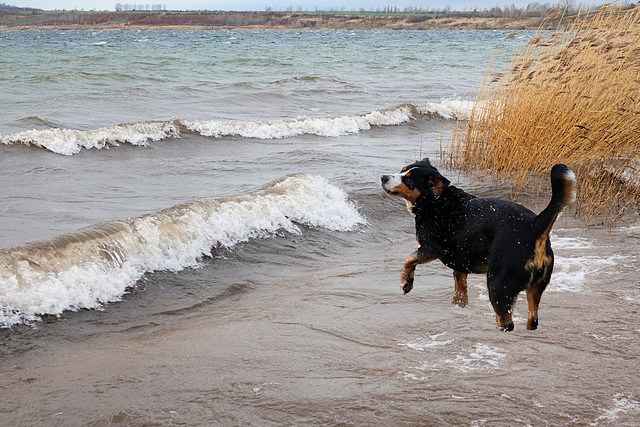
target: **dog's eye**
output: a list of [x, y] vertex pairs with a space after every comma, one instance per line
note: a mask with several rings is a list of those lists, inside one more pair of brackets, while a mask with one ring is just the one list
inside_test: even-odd
[[414, 182], [412, 178], [411, 179], [410, 174], [406, 174], [403, 178], [403, 181], [406, 186], [410, 189], [413, 189], [414, 187]]

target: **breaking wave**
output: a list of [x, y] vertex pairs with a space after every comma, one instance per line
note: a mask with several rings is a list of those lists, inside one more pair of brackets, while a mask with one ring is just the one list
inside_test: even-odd
[[314, 118], [306, 117], [268, 121], [226, 121], [177, 119], [169, 121], [149, 122], [140, 122], [84, 131], [55, 128], [42, 130], [31, 130], [0, 136], [0, 143], [7, 145], [20, 144], [44, 148], [57, 154], [70, 155], [76, 154], [85, 149], [100, 149], [126, 144], [143, 146], [155, 141], [180, 138], [182, 132], [193, 133], [212, 138], [233, 137], [264, 139], [278, 139], [304, 135], [315, 135], [325, 137], [337, 137], [366, 131], [374, 127], [400, 125], [421, 117], [440, 117], [446, 119], [469, 119], [474, 103], [466, 101], [443, 101], [420, 106], [405, 104], [389, 109], [374, 111], [366, 114], [337, 117]]
[[44, 148], [58, 154], [70, 155], [79, 153], [82, 149], [101, 148], [112, 146], [117, 146], [124, 142], [133, 145], [145, 145], [149, 142], [172, 138], [179, 138], [180, 132], [176, 124], [169, 122], [141, 122], [130, 124], [124, 124], [87, 131], [70, 130], [56, 128], [44, 130], [35, 130], [25, 131], [9, 135], [0, 135], [0, 142], [6, 145], [22, 144]]
[[39, 242], [0, 251], [0, 327], [37, 321], [41, 315], [58, 315], [67, 310], [100, 308], [107, 302], [118, 301], [145, 273], [163, 270], [175, 271], [198, 266], [202, 258], [211, 254], [212, 248], [233, 246], [251, 239], [268, 237], [280, 233], [300, 233], [300, 225], [324, 228], [337, 231], [349, 231], [366, 222], [343, 191], [317, 176], [300, 174], [284, 178], [253, 194], [227, 200], [211, 201], [201, 200], [175, 206], [156, 213], [126, 220], [109, 222], [71, 234], [60, 236], [50, 241]]

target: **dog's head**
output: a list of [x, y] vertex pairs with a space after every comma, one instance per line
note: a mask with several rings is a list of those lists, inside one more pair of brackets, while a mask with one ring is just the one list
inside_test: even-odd
[[400, 196], [406, 200], [410, 204], [414, 205], [420, 196], [424, 196], [428, 198], [438, 198], [447, 187], [450, 182], [440, 174], [438, 170], [431, 165], [428, 158], [427, 158], [404, 167], [399, 174], [382, 175], [381, 180], [382, 187], [388, 194]]

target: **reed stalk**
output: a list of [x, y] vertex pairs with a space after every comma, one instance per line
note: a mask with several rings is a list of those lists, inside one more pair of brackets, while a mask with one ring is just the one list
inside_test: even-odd
[[[516, 191], [537, 189], [533, 192], [548, 191], [548, 172], [554, 163], [565, 162], [577, 173], [578, 195], [575, 211], [588, 224], [613, 223], [630, 214], [638, 214], [640, 192], [640, 8], [627, 9], [614, 5], [605, 5], [596, 12], [581, 12], [561, 30], [543, 30], [544, 22], [535, 34], [523, 33], [522, 42], [504, 70], [496, 74], [494, 69], [495, 57], [489, 60], [476, 96], [474, 110], [469, 120], [457, 122], [451, 142], [442, 159], [447, 166], [459, 169], [480, 178], [491, 177], [502, 183], [510, 182]], [[564, 11], [557, 9], [550, 12], [549, 19]], [[495, 56], [500, 55], [501, 48], [496, 48]]]

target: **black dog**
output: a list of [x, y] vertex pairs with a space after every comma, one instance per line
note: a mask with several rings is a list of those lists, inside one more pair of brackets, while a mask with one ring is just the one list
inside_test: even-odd
[[551, 171], [552, 197], [547, 207], [537, 216], [525, 207], [515, 203], [493, 198], [477, 198], [454, 186], [425, 158], [402, 169], [401, 173], [381, 176], [382, 187], [387, 193], [403, 197], [415, 219], [417, 239], [420, 247], [405, 260], [400, 286], [405, 294], [412, 290], [416, 265], [439, 259], [454, 271], [455, 296], [452, 302], [464, 307], [467, 302], [467, 274], [472, 273], [486, 273], [489, 298], [496, 313], [499, 327], [505, 331], [513, 330], [512, 309], [518, 294], [526, 289], [529, 309], [527, 329], [536, 329], [538, 324], [538, 307], [542, 293], [550, 281], [554, 260], [549, 237], [550, 231], [557, 217], [575, 198], [575, 175], [565, 164], [556, 164]]

